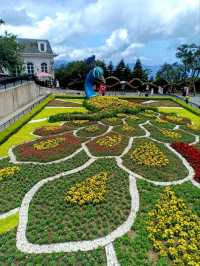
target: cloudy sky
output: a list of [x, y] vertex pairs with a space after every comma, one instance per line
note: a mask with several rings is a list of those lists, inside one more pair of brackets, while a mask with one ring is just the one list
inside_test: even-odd
[[0, 29], [1, 32], [6, 30], [15, 34], [20, 37], [33, 38], [49, 39], [55, 52], [60, 55], [57, 58], [69, 61], [79, 59], [83, 59], [92, 54], [96, 54], [97, 58], [115, 62], [122, 58], [128, 63], [133, 63], [138, 56], [145, 65], [157, 65], [166, 62], [171, 62], [175, 61], [175, 53], [177, 45], [187, 42], [190, 43], [194, 42], [199, 43], [200, 37], [200, 0], [59, 0], [55, 1], [51, 0], [0, 0], [0, 15], [7, 24]]

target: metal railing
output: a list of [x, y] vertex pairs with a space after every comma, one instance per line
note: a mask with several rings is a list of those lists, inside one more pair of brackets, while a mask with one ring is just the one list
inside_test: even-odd
[[0, 78], [0, 90], [5, 90], [15, 86], [23, 84], [28, 82], [33, 81], [33, 77], [31, 76], [21, 76], [19, 77], [12, 77]]

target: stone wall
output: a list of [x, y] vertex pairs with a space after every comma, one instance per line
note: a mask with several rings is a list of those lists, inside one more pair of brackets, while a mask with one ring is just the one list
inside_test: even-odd
[[12, 113], [16, 111], [20, 108], [29, 103], [37, 98], [42, 94], [39, 86], [34, 83], [36, 82], [28, 82], [23, 84], [12, 87], [5, 90], [0, 90], [0, 116], [1, 118], [11, 114]]

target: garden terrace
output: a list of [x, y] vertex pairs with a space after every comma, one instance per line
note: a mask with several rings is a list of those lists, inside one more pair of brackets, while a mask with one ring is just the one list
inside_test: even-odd
[[[156, 108], [148, 107], [136, 99], [122, 99], [114, 97], [96, 97], [90, 101], [80, 99], [56, 96], [48, 99], [38, 108], [34, 109], [29, 117], [24, 118], [2, 134], [2, 144], [0, 148], [0, 220], [0, 265], [75, 265], [102, 266], [119, 265], [123, 266], [154, 265], [198, 265], [200, 224], [199, 225], [200, 204], [199, 153], [200, 153], [199, 132], [200, 121], [196, 114], [184, 109], [184, 102], [156, 99]], [[145, 97], [142, 101], [153, 100]], [[175, 116], [171, 112], [179, 114]]]

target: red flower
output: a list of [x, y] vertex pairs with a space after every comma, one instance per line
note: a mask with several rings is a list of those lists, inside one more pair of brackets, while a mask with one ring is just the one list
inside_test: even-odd
[[200, 150], [195, 147], [185, 143], [177, 142], [178, 143], [173, 143], [171, 146], [183, 156], [190, 164], [193, 168], [195, 172], [195, 176], [194, 179], [198, 182], [200, 183]]

